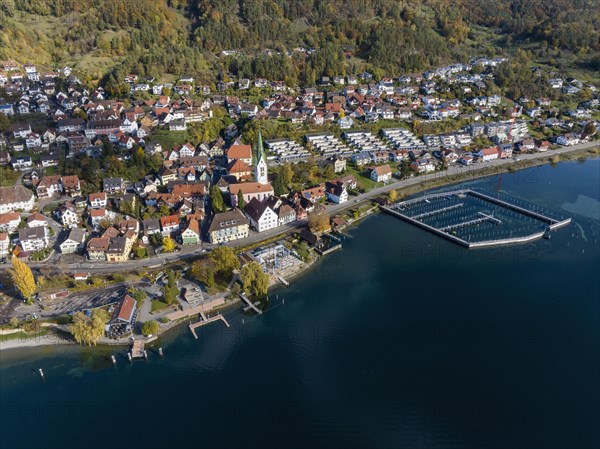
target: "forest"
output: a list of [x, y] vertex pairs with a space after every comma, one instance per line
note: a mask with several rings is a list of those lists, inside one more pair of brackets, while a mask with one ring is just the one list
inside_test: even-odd
[[[324, 74], [330, 76], [369, 70], [376, 74], [391, 75], [422, 70], [448, 62], [467, 59], [471, 55], [493, 56], [494, 52], [524, 44], [533, 44], [543, 51], [570, 52], [594, 69], [600, 65], [600, 13], [594, 0], [424, 0], [418, 1], [388, 0], [114, 0], [13, 0], [0, 2], [0, 60], [13, 59], [21, 63], [32, 62], [50, 67], [71, 62], [82, 72], [84, 82], [100, 81], [115, 93], [119, 93], [124, 75], [131, 72], [157, 78], [190, 74], [207, 83], [233, 76], [278, 78], [292, 84], [309, 85]], [[486, 29], [503, 39], [492, 45], [484, 39]], [[222, 50], [240, 50], [236, 56], [221, 56]]]

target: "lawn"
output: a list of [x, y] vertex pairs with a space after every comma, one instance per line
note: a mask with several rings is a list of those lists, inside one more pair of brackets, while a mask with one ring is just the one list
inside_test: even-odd
[[360, 171], [354, 167], [348, 165], [344, 176], [349, 175], [354, 175], [357, 181], [357, 186], [358, 190], [363, 190], [368, 191], [374, 188], [383, 186], [383, 183], [379, 183], [374, 181], [369, 178], [369, 172], [366, 168], [362, 171]]
[[160, 312], [158, 311], [164, 310], [164, 309], [169, 307], [169, 305], [161, 301], [157, 300], [153, 300], [151, 304], [151, 313]]
[[6, 168], [4, 167], [0, 167], [0, 187], [13, 186], [21, 173]]
[[189, 140], [189, 134], [185, 131], [170, 131], [167, 129], [155, 129], [152, 134], [151, 140], [155, 142], [159, 142], [164, 149], [169, 149], [174, 147], [185, 143]]

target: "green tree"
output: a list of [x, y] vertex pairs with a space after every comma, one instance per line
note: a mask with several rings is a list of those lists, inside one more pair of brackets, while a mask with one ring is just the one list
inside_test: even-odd
[[156, 321], [152, 320], [145, 322], [142, 327], [142, 333], [147, 336], [157, 334], [159, 329], [159, 325]]
[[192, 265], [190, 273], [194, 278], [200, 282], [204, 283], [207, 288], [210, 288], [214, 286], [215, 281], [214, 277], [215, 271], [213, 264], [208, 260], [196, 260]]
[[28, 301], [32, 298], [36, 291], [36, 283], [31, 269], [23, 262], [14, 256], [12, 259], [12, 268], [10, 271], [11, 277], [14, 284], [24, 298]]
[[257, 262], [252, 262], [242, 267], [240, 275], [242, 282], [244, 291], [248, 294], [263, 295], [267, 293], [270, 279], [269, 275], [265, 273]]
[[240, 263], [233, 249], [229, 247], [225, 246], [221, 246], [216, 248], [211, 252], [209, 257], [212, 262], [216, 272], [223, 272], [227, 274], [233, 270], [239, 268]]
[[237, 207], [242, 210], [244, 209], [246, 203], [245, 202], [243, 194], [241, 190], [239, 190], [237, 196]]
[[96, 309], [89, 317], [82, 312], [76, 312], [73, 316], [73, 321], [70, 328], [75, 340], [82, 345], [95, 346], [104, 334], [104, 330], [107, 319], [107, 313], [101, 309]]
[[210, 191], [211, 202], [213, 209], [216, 213], [223, 212], [227, 209], [226, 208], [223, 198], [222, 193], [218, 186], [213, 186]]

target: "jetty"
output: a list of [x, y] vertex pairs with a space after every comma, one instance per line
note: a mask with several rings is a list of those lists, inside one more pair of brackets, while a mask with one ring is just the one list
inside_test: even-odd
[[[539, 207], [533, 204], [528, 208], [470, 189], [462, 189], [431, 194], [385, 206], [381, 205], [379, 209], [388, 214], [394, 216], [467, 248], [479, 248], [529, 242], [549, 235], [550, 231], [569, 224], [572, 218], [557, 219], [536, 211]], [[496, 217], [494, 211], [502, 218]]]
[[248, 299], [244, 293], [240, 293], [240, 295], [239, 295], [242, 300], [246, 305], [243, 310], [246, 311], [251, 309], [255, 311], [256, 313], [260, 315], [262, 314], [262, 310], [259, 309], [256, 305], [261, 303], [257, 302], [253, 303]]
[[195, 339], [199, 339], [196, 333], [196, 329], [203, 326], [217, 321], [222, 321], [227, 327], [231, 327], [223, 315], [219, 313], [213, 317], [208, 318], [203, 314], [201, 314], [201, 320], [195, 323], [189, 324], [189, 328], [191, 332]]
[[131, 357], [134, 358], [141, 358], [145, 357], [145, 340], [141, 339], [137, 340], [134, 340], [132, 346], [131, 353]]

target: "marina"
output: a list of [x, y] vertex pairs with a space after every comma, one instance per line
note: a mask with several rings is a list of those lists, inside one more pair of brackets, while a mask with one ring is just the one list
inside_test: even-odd
[[396, 203], [390, 206], [381, 206], [381, 210], [462, 246], [469, 248], [479, 248], [529, 242], [543, 237], [548, 239], [551, 232], [572, 222], [570, 217], [557, 217], [555, 212], [545, 210], [534, 204], [510, 197], [502, 198], [471, 189], [458, 190], [435, 193]]

